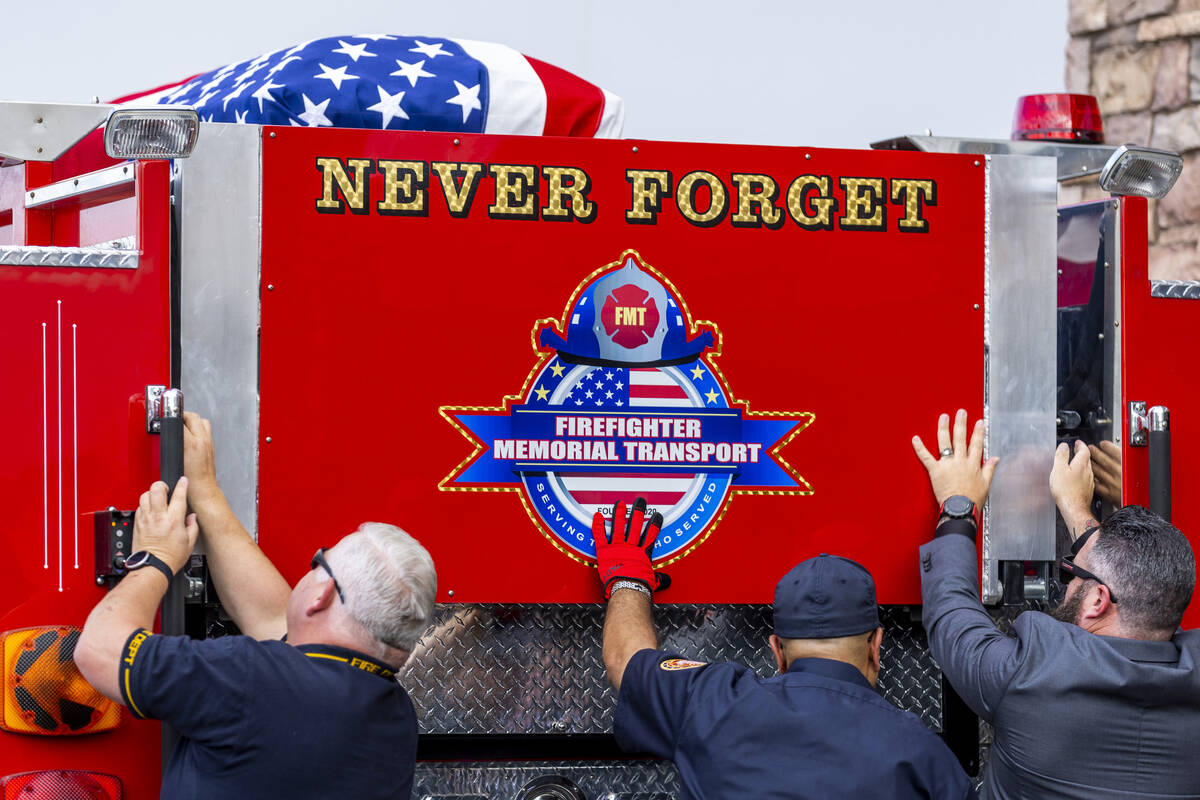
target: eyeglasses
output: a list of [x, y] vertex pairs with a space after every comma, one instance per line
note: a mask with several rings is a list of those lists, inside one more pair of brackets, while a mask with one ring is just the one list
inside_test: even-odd
[[315, 569], [319, 566], [327, 572], [331, 579], [342, 603], [345, 604], [345, 599], [344, 594], [334, 574], [326, 561], [325, 556], [326, 548], [319, 548], [314, 555], [310, 564], [310, 569]]
[[1110, 601], [1114, 604], [1118, 602], [1114, 592], [1107, 583], [1094, 574], [1076, 564], [1075, 559], [1089, 538], [1094, 535], [1100, 528], [1094, 527], [1089, 529], [1072, 544], [1072, 555], [1063, 557], [1059, 563], [1059, 572], [1060, 582], [1065, 585], [1075, 578], [1095, 581], [1108, 589]]

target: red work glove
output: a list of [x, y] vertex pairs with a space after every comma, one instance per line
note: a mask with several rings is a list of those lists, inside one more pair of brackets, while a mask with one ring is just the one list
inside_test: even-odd
[[670, 584], [670, 577], [663, 573], [657, 573], [652, 569], [650, 556], [663, 521], [661, 514], [655, 512], [643, 529], [646, 501], [640, 497], [635, 500], [627, 522], [625, 502], [618, 502], [613, 513], [612, 536], [607, 535], [604, 516], [598, 512], [594, 515], [592, 529], [596, 547], [597, 566], [606, 601], [611, 596], [612, 584], [621, 579], [637, 581], [647, 586], [652, 592], [666, 589]]

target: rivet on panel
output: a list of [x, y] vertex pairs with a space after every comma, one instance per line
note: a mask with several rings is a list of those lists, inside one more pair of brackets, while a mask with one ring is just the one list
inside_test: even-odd
[[269, 138], [276, 138], [276, 132], [270, 132], [269, 134]]
[[1103, 333], [1099, 333], [1098, 335], [1098, 339], [1101, 340], [1105, 339], [1104, 338], [1104, 334]]
[[270, 436], [266, 436], [265, 438], [265, 442], [267, 443], [271, 443], [272, 441], [272, 437]]
[[804, 157], [805, 157], [805, 160], [811, 160], [811, 154], [806, 153]]
[[1119, 321], [1114, 321], [1114, 327], [1119, 327], [1120, 323]]
[[267, 288], [268, 291], [272, 291], [275, 289], [274, 288], [273, 284], [268, 284], [266, 288]]
[[980, 304], [977, 303], [973, 305], [975, 310], [979, 310], [980, 308]]
[[640, 151], [639, 150], [638, 146], [634, 145], [636, 146], [632, 146], [632, 151], [633, 153], [637, 153]]
[[450, 597], [454, 597], [456, 595], [455, 594], [454, 590], [448, 590], [447, 594], [449, 598]]
[[460, 140], [456, 138], [452, 142], [454, 146], [459, 146], [460, 142]]
[[976, 167], [980, 166], [981, 161], [976, 160], [975, 162], [974, 160], [974, 166], [976, 166]]

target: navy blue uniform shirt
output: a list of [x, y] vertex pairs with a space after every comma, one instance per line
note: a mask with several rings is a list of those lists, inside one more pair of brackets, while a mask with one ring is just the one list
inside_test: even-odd
[[847, 663], [817, 658], [797, 659], [785, 675], [764, 679], [745, 666], [732, 663], [703, 664], [665, 652], [646, 649], [635, 654], [624, 671], [613, 730], [623, 750], [650, 753], [675, 761], [684, 787], [680, 800], [711, 798], [811, 798], [815, 800], [878, 798], [901, 800], [908, 798], [975, 798], [969, 779], [945, 744], [914, 715], [898, 709], [879, 696], [859, 670]]
[[257, 641], [242, 635], [199, 641], [180, 636], [153, 635], [144, 630], [135, 632], [125, 644], [119, 677], [124, 700], [135, 717], [160, 719], [176, 728], [182, 736], [164, 772], [161, 797], [171, 800], [318, 798], [409, 799], [412, 787], [417, 734], [414, 708], [407, 694], [393, 678], [378, 674], [387, 669], [360, 653], [326, 645], [293, 646], [281, 641]]

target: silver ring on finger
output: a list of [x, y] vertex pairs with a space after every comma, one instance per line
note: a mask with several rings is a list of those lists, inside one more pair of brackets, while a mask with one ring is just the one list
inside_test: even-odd
[[954, 452], [952, 448], [947, 447], [940, 451], [940, 457], [944, 458], [953, 456]]

